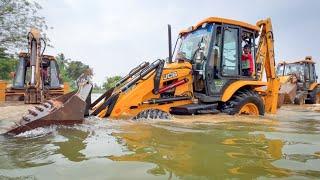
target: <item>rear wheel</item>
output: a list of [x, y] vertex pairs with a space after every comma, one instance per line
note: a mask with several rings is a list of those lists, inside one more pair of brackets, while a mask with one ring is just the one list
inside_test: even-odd
[[148, 110], [144, 110], [139, 113], [133, 118], [134, 120], [145, 119], [170, 119], [171, 117], [172, 116], [168, 113], [164, 111], [157, 109], [146, 109]]
[[225, 105], [222, 109], [222, 112], [226, 113], [230, 115], [240, 114], [241, 115], [253, 115], [255, 116], [264, 115], [265, 111], [263, 100], [261, 98], [258, 93], [252, 90], [241, 90], [237, 92], [232, 96], [232, 97]]

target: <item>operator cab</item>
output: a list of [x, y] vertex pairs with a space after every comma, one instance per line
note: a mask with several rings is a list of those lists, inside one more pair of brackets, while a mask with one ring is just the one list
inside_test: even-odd
[[[40, 68], [40, 74], [42, 81], [44, 87], [48, 89], [54, 89], [61, 88], [62, 83], [59, 77], [59, 71], [57, 63], [53, 56], [45, 55], [43, 55], [42, 58]], [[17, 89], [23, 89], [27, 86], [26, 85], [30, 84], [31, 78], [30, 57], [29, 53], [20, 53], [19, 56], [19, 61], [17, 65], [15, 74], [12, 88]]]
[[[175, 61], [187, 61], [192, 64], [193, 68], [194, 91], [201, 101], [206, 102], [214, 102], [219, 100], [224, 89], [231, 83], [240, 79], [247, 80], [255, 80], [256, 78], [255, 72], [256, 72], [255, 58], [256, 52], [256, 40], [259, 35], [259, 27], [238, 21], [220, 18], [211, 17], [204, 20], [187, 30], [180, 32], [178, 47], [175, 53]], [[244, 50], [245, 46], [247, 48], [245, 53]]]
[[310, 56], [308, 56], [304, 59], [306, 60], [302, 60], [294, 62], [283, 62], [278, 64], [277, 69], [277, 75], [281, 77], [284, 76], [290, 76], [294, 75], [297, 79], [298, 88], [301, 90], [307, 90], [310, 85], [311, 84], [318, 81], [317, 80], [318, 76], [316, 75], [315, 64], [315, 63]]

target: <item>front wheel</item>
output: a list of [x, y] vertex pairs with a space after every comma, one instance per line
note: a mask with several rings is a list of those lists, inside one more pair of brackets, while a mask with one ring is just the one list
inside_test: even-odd
[[265, 111], [264, 103], [258, 93], [252, 90], [240, 90], [233, 95], [231, 99], [227, 102], [226, 103], [222, 109], [222, 112], [232, 115], [238, 114], [241, 115], [251, 115], [255, 116], [264, 115]]
[[171, 118], [171, 115], [168, 113], [164, 111], [157, 109], [146, 109], [148, 110], [144, 110], [139, 113], [133, 118], [134, 120], [147, 119], [163, 119], [167, 120]]

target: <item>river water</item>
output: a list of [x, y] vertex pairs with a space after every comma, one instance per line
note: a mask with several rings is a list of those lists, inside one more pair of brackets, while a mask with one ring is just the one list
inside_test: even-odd
[[0, 136], [0, 179], [227, 179], [271, 179], [275, 178], [292, 179], [299, 179], [320, 178], [320, 119], [319, 106], [285, 106], [274, 116], [268, 115], [258, 118], [221, 115], [203, 116], [176, 117], [168, 121], [138, 121], [140, 122], [102, 119], [92, 117], [87, 119], [85, 124], [69, 127], [59, 127], [55, 126], [33, 130], [14, 137], [6, 137]]

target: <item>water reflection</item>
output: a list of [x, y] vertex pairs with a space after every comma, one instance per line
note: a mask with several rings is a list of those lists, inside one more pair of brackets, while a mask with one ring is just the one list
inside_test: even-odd
[[4, 169], [25, 168], [34, 167], [46, 165], [53, 162], [46, 160], [46, 156], [47, 157], [55, 152], [48, 150], [50, 145], [50, 141], [52, 138], [52, 136], [40, 137], [28, 138], [30, 137], [8, 137], [0, 136], [0, 169]]
[[155, 175], [162, 174], [166, 172], [171, 172], [180, 177], [187, 177], [228, 178], [232, 177], [253, 178], [261, 176], [274, 177], [283, 177], [290, 174], [289, 170], [278, 168], [272, 165], [271, 162], [282, 157], [283, 142], [279, 139], [273, 140], [268, 140], [262, 135], [251, 135], [247, 132], [239, 131], [230, 131], [226, 132], [225, 129], [218, 128], [213, 126], [210, 130], [199, 132], [177, 131], [173, 131], [171, 126], [169, 130], [162, 127], [158, 127], [147, 124], [141, 123], [123, 127], [123, 133], [117, 133], [116, 136], [124, 140], [126, 147], [135, 153], [121, 156], [113, 156], [109, 158], [118, 161], [135, 161], [150, 162], [156, 164], [158, 168], [150, 169], [148, 172]]
[[80, 151], [85, 149], [86, 147], [85, 139], [88, 137], [89, 133], [88, 131], [78, 130], [79, 129], [74, 129], [66, 128], [68, 129], [63, 129], [59, 130], [59, 135], [63, 136], [66, 140], [64, 141], [57, 142], [53, 142], [53, 144], [59, 147], [56, 152], [57, 154], [61, 154], [69, 160], [71, 161], [78, 162], [82, 161], [87, 159], [85, 155], [80, 152]]
[[227, 179], [238, 178], [242, 179], [263, 178], [320, 178], [320, 118], [319, 113], [305, 109], [298, 109], [294, 111], [284, 108], [275, 116], [255, 119], [251, 117], [244, 118], [228, 116], [196, 116], [164, 122], [142, 122], [114, 121], [94, 119], [88, 119], [88, 124], [71, 127], [64, 127], [48, 128], [27, 133], [18, 137], [8, 138], [0, 136], [0, 178], [33, 178], [46, 179], [50, 177], [54, 179], [67, 178], [88, 179], [93, 176], [97, 179], [127, 179], [133, 177], [139, 179]]

